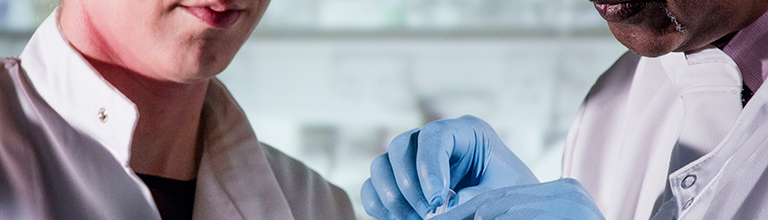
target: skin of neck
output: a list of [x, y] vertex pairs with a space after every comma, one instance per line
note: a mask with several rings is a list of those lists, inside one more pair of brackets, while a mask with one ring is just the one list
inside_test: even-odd
[[86, 10], [78, 0], [62, 2], [59, 20], [62, 32], [73, 47], [83, 55], [96, 71], [135, 104], [139, 111], [139, 119], [133, 135], [131, 147], [130, 165], [134, 172], [180, 180], [190, 180], [196, 177], [202, 149], [202, 142], [200, 125], [202, 108], [210, 79], [194, 83], [182, 83], [163, 81], [151, 78], [124, 65], [115, 52], [117, 48], [113, 48], [93, 24], [87, 14]]

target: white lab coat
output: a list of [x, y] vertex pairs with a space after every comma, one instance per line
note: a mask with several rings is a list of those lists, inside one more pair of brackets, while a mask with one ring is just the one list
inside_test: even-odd
[[[62, 36], [54, 13], [38, 29], [19, 58], [0, 59], [0, 162], [0, 219], [160, 219], [149, 190], [128, 166], [131, 139], [138, 115], [135, 105], [96, 73]], [[204, 146], [198, 174], [193, 214], [193, 219], [354, 219], [351, 204], [344, 191], [326, 181], [322, 177], [299, 162], [266, 145], [259, 143], [243, 112], [222, 84], [214, 79], [209, 85], [203, 110], [202, 123]]]
[[[665, 183], [669, 184], [677, 204], [665, 216], [659, 215], [654, 219], [671, 219], [676, 216], [680, 219], [768, 219], [768, 120], [768, 89], [760, 89], [742, 111], [736, 114], [726, 113], [716, 117], [733, 117], [734, 123], [723, 137], [699, 137], [703, 139], [720, 139], [715, 144], [716, 148], [690, 163], [667, 176], [671, 152], [679, 138], [686, 116], [686, 105], [677, 84], [681, 73], [686, 69], [702, 63], [717, 66], [696, 71], [739, 71], [734, 62], [719, 49], [710, 48], [694, 54], [673, 53], [657, 58], [640, 57], [630, 52], [626, 53], [604, 74], [600, 77], [586, 98], [568, 135], [563, 162], [563, 176], [577, 179], [586, 187], [607, 219], [649, 219], [657, 211], [664, 212], [661, 206]], [[740, 90], [731, 85], [712, 89], [727, 95], [740, 96]], [[683, 184], [685, 177], [696, 175], [696, 182]], [[740, 77], [724, 79], [728, 81], [741, 80]]]

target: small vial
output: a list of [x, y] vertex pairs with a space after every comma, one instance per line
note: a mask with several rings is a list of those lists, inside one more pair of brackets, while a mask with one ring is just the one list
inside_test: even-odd
[[444, 204], [438, 207], [432, 212], [427, 214], [425, 218], [425, 220], [431, 219], [432, 218], [443, 213], [447, 212], [448, 205], [451, 198], [457, 194], [452, 190], [450, 188], [446, 199], [444, 200]]

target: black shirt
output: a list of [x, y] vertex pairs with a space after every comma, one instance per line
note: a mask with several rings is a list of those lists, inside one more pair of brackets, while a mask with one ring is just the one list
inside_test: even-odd
[[192, 212], [194, 204], [194, 200], [196, 184], [196, 180], [182, 181], [149, 175], [141, 174], [137, 174], [148, 187], [153, 197], [162, 219], [169, 220], [183, 219], [187, 220], [192, 218]]

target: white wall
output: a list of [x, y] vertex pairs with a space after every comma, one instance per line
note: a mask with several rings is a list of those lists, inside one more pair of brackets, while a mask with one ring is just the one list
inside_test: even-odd
[[[625, 49], [611, 38], [587, 39], [415, 39], [399, 38], [358, 40], [354, 39], [278, 39], [254, 38], [246, 44], [230, 66], [220, 77], [233, 93], [246, 112], [260, 140], [272, 145], [301, 160], [347, 191], [356, 206], [360, 206], [359, 191], [363, 181], [369, 177], [369, 166], [372, 159], [386, 150], [389, 141], [398, 134], [419, 126], [434, 118], [455, 118], [469, 113], [484, 119], [494, 127], [508, 146], [544, 181], [559, 178], [563, 139], [581, 101], [594, 81]], [[365, 214], [357, 207], [362, 218]]]
[[[272, 145], [301, 160], [347, 191], [361, 220], [368, 217], [360, 207], [359, 189], [368, 176], [371, 159], [385, 151], [390, 140], [398, 134], [433, 120], [471, 114], [484, 119], [492, 125], [506, 144], [544, 181], [559, 178], [564, 137], [581, 101], [594, 81], [626, 49], [612, 38], [589, 1], [583, 0], [274, 0], [262, 23], [231, 64], [219, 77], [229, 88], [246, 112], [260, 140]], [[52, 8], [52, 0], [0, 0], [0, 11], [17, 8], [13, 13], [0, 13], [0, 56], [14, 56], [20, 52], [34, 28]], [[20, 13], [32, 10], [36, 13]]]

